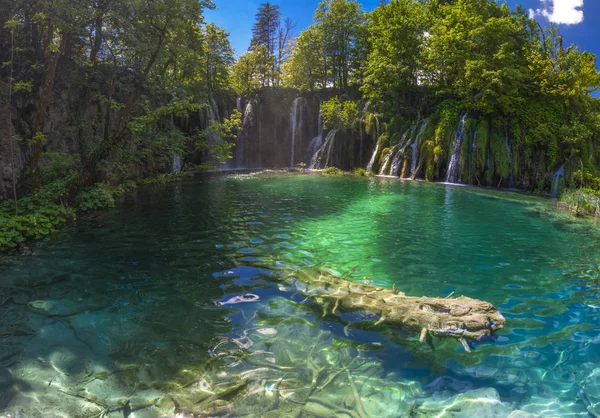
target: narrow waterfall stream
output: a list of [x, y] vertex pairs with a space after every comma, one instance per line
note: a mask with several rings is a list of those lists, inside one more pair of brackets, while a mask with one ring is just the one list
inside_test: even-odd
[[457, 175], [459, 158], [460, 156], [460, 149], [464, 135], [466, 118], [468, 117], [466, 113], [461, 117], [457, 131], [457, 136], [452, 157], [451, 158], [447, 174], [446, 182], [451, 183], [456, 183], [458, 180]]

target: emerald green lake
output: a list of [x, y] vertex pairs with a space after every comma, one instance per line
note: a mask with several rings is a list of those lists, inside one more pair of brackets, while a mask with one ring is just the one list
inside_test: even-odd
[[[267, 173], [200, 176], [178, 185], [139, 190], [112, 210], [79, 218], [75, 224], [40, 243], [33, 258], [6, 259], [0, 267], [1, 287], [16, 292], [0, 312], [0, 410], [4, 417], [163, 417], [220, 416], [417, 417], [522, 416], [526, 413], [558, 417], [600, 415], [600, 320], [600, 234], [594, 224], [556, 213], [553, 200], [491, 190], [381, 178], [326, 177], [314, 174]], [[341, 275], [354, 271], [347, 280], [396, 287], [410, 296], [464, 295], [492, 302], [507, 319], [507, 326], [491, 338], [474, 344], [470, 355], [454, 340], [434, 340], [435, 350], [409, 334], [391, 328], [363, 326], [374, 319], [364, 312], [322, 316], [321, 307], [292, 290], [281, 278], [300, 268], [321, 267]]]

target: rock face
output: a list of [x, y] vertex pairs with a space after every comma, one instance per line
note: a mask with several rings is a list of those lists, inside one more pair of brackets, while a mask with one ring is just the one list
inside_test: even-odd
[[409, 297], [393, 289], [387, 289], [377, 286], [351, 282], [335, 276], [328, 272], [316, 269], [305, 269], [293, 273], [288, 279], [304, 294], [315, 299], [323, 305], [325, 312], [335, 313], [339, 310], [355, 311], [359, 310], [374, 313], [380, 318], [374, 325], [385, 323], [415, 333], [420, 333], [421, 342], [426, 338], [431, 345], [431, 336], [442, 338], [455, 338], [463, 345], [466, 351], [470, 352], [467, 341], [478, 340], [504, 327], [506, 320], [490, 303], [462, 296], [454, 299], [448, 298]]

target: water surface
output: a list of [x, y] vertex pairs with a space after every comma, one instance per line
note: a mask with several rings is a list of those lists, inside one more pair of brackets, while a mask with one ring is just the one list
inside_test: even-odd
[[[41, 243], [32, 259], [15, 258], [0, 266], [3, 305], [0, 317], [0, 412], [35, 417], [115, 416], [148, 417], [171, 416], [378, 416], [508, 416], [518, 410], [548, 416], [588, 416], [588, 409], [596, 414], [600, 366], [598, 328], [599, 234], [594, 224], [554, 214], [553, 201], [503, 192], [375, 178], [343, 178], [265, 173], [261, 174], [200, 177], [175, 186], [142, 189], [114, 209], [78, 219], [77, 223]], [[373, 325], [367, 312], [324, 316], [321, 307], [291, 290], [281, 279], [295, 270], [320, 266], [354, 281], [397, 287], [410, 296], [465, 295], [494, 303], [507, 319], [507, 327], [493, 338], [475, 345], [469, 355], [455, 341], [436, 341], [434, 351], [415, 336]]]

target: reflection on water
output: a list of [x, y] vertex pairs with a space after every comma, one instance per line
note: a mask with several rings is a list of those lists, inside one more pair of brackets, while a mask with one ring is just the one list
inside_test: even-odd
[[[599, 286], [599, 236], [593, 225], [552, 215], [550, 201], [479, 189], [403, 182], [387, 179], [324, 178], [312, 175], [261, 174], [200, 178], [178, 186], [139, 191], [118, 208], [79, 220], [77, 224], [40, 244], [35, 258], [10, 260], [0, 268], [0, 416], [45, 417], [304, 416], [308, 417], [489, 416], [586, 416], [600, 413]], [[507, 319], [507, 327], [491, 339], [478, 343], [469, 355], [453, 341], [435, 341], [435, 350], [418, 342], [418, 337], [382, 327], [374, 328], [368, 313], [323, 314], [321, 307], [292, 290], [281, 278], [293, 270], [315, 266], [343, 275], [355, 269], [349, 279], [398, 288], [410, 296], [444, 296], [452, 292], [493, 302]]]

